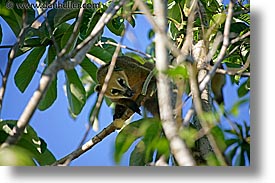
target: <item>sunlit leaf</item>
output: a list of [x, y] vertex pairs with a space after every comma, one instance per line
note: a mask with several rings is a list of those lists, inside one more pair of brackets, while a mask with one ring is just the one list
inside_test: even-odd
[[128, 52], [124, 54], [124, 55], [132, 58], [136, 60], [140, 63], [142, 64], [146, 63], [146, 59], [137, 54], [136, 54], [132, 52]]
[[32, 154], [27, 150], [21, 147], [17, 146], [11, 146], [11, 147], [0, 149], [0, 166], [35, 166], [35, 164], [32, 158]]
[[188, 72], [186, 67], [183, 65], [179, 65], [174, 68], [169, 68], [167, 72], [168, 76], [173, 77], [180, 76], [180, 77], [185, 79], [189, 78]]

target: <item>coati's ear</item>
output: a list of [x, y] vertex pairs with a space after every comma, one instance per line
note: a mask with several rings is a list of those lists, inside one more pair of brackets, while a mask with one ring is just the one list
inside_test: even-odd
[[102, 86], [99, 84], [98, 84], [94, 87], [94, 91], [99, 92], [101, 91]]

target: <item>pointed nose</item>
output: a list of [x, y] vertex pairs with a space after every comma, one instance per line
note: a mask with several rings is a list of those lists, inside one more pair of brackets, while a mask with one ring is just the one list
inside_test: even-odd
[[128, 97], [132, 97], [134, 95], [134, 91], [129, 88], [128, 87], [124, 94], [124, 96]]

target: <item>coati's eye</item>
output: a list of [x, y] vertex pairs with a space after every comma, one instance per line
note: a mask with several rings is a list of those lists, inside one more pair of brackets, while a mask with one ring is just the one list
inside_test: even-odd
[[120, 85], [124, 87], [125, 85], [126, 87], [126, 83], [124, 79], [120, 78], [117, 79], [117, 80]]
[[120, 92], [120, 90], [116, 89], [111, 89], [111, 93], [114, 95], [118, 95]]

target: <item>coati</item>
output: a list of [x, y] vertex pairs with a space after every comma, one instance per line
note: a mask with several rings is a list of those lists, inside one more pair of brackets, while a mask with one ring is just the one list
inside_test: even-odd
[[[119, 118], [123, 115], [127, 108], [131, 109], [134, 112], [141, 114], [139, 108], [141, 104], [143, 106], [156, 117], [159, 117], [159, 112], [157, 96], [156, 89], [156, 78], [152, 77], [148, 86], [147, 91], [143, 99], [139, 104], [137, 101], [137, 99], [141, 93], [145, 81], [147, 77], [154, 68], [154, 64], [147, 62], [143, 65], [134, 59], [126, 56], [118, 56], [116, 62], [115, 67], [112, 74], [107, 87], [105, 94], [106, 97], [116, 104], [115, 108], [115, 112], [113, 118], [114, 120]], [[110, 63], [102, 66], [98, 69], [97, 74], [98, 85], [94, 88], [98, 92], [100, 92], [104, 82]]]

